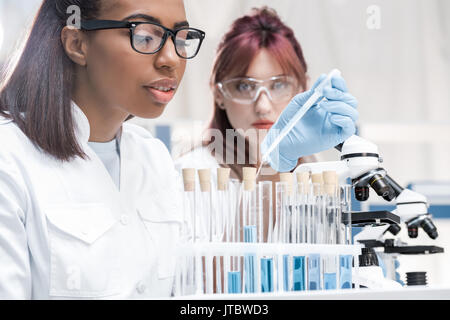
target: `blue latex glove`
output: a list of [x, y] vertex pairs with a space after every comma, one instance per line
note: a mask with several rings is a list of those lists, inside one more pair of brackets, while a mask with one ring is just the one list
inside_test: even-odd
[[[344, 79], [340, 76], [331, 78], [331, 86], [327, 87], [323, 90], [323, 94], [326, 99], [318, 104], [314, 105], [284, 138], [277, 147], [270, 155], [268, 162], [273, 169], [280, 172], [285, 172], [290, 171], [296, 167], [299, 158], [333, 148], [347, 139], [355, 133], [356, 129], [355, 123], [359, 115], [357, 109], [357, 100], [349, 93]], [[310, 90], [295, 96], [284, 110], [277, 121], [272, 127], [267, 134], [261, 145], [261, 152], [263, 155], [277, 136], [295, 114], [305, 103], [309, 99], [320, 82], [327, 76], [322, 74]]]

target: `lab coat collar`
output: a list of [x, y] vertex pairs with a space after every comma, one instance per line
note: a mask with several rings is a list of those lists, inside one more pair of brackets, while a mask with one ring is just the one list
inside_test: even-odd
[[84, 113], [78, 105], [73, 101], [71, 103], [72, 107], [72, 111], [73, 119], [75, 126], [76, 137], [77, 137], [79, 143], [84, 145], [85, 144], [89, 141], [90, 133], [90, 127], [88, 119]]
[[[75, 125], [76, 135], [79, 143], [83, 145], [89, 141], [90, 135], [90, 125], [88, 119], [80, 107], [73, 101], [71, 101], [72, 108], [72, 112]], [[115, 137], [119, 146], [120, 144], [122, 133], [122, 126], [117, 133]]]

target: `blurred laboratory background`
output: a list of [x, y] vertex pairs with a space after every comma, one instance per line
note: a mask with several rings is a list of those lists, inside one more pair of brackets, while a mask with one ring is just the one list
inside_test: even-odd
[[[207, 37], [199, 55], [189, 62], [181, 88], [161, 118], [153, 120], [136, 119], [132, 121], [146, 128], [163, 141], [175, 157], [188, 147], [191, 141], [200, 135], [211, 116], [213, 108], [213, 99], [209, 84], [210, 76], [217, 46], [233, 20], [249, 12], [251, 8], [267, 5], [275, 9], [281, 17], [294, 31], [302, 46], [312, 82], [321, 74], [336, 68], [341, 70], [351, 92], [359, 100], [359, 135], [377, 144], [389, 174], [401, 184], [426, 195], [431, 205], [430, 209], [439, 232], [439, 238], [434, 242], [422, 233], [417, 239], [409, 239], [403, 229], [403, 237], [412, 245], [416, 243], [438, 245], [450, 251], [450, 22], [450, 1], [446, 0], [270, 0], [184, 0], [190, 25], [205, 30]], [[0, 0], [0, 66], [5, 66], [20, 48], [42, 0]], [[424, 257], [401, 257], [400, 272], [417, 271], [422, 268], [429, 273], [429, 284], [450, 283], [450, 253]], [[394, 209], [392, 205], [374, 195], [364, 207]], [[338, 151], [328, 151], [320, 154], [321, 161], [337, 160]]]

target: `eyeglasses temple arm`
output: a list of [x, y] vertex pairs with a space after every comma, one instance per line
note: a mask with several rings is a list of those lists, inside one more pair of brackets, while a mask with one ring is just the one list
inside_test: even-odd
[[81, 23], [81, 28], [85, 30], [91, 31], [96, 30], [111, 29], [128, 28], [133, 24], [127, 21], [103, 20], [83, 20]]

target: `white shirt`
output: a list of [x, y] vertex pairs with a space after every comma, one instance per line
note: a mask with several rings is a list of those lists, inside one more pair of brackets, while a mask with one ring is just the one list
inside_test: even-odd
[[181, 187], [171, 158], [164, 144], [153, 137], [144, 129], [127, 123], [123, 124], [120, 146], [121, 154], [120, 191], [115, 185], [104, 165], [87, 143], [90, 135], [89, 121], [81, 110], [73, 104], [73, 111], [78, 141], [90, 159], [86, 160], [78, 158], [72, 161], [63, 163], [38, 150], [13, 122], [0, 117], [0, 299], [83, 299], [96, 298], [114, 299], [166, 297], [171, 294], [176, 259], [172, 251], [178, 239], [181, 222], [180, 197], [179, 191]]
[[120, 160], [119, 143], [117, 138], [113, 140], [108, 142], [88, 142], [89, 147], [94, 151], [103, 163], [108, 172], [113, 180], [118, 189], [120, 186]]

